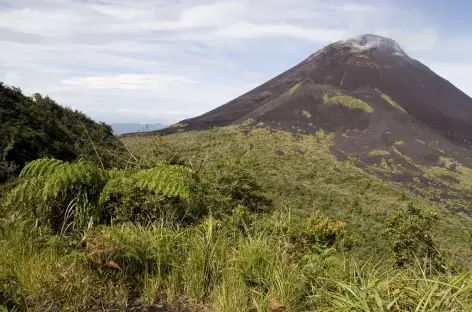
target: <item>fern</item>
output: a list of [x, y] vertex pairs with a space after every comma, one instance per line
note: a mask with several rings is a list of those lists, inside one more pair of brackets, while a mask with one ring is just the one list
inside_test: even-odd
[[69, 164], [70, 163], [58, 166], [54, 172], [48, 176], [45, 182], [42, 195], [44, 200], [54, 199], [71, 191], [79, 192], [85, 189], [87, 189], [93, 193], [97, 193], [100, 192], [106, 182], [106, 176], [103, 170], [90, 163], [75, 163]]
[[[83, 213], [79, 216], [76, 210], [74, 212], [75, 207], [85, 207], [89, 201], [93, 204], [106, 182], [107, 177], [105, 172], [89, 162], [69, 163], [54, 159], [39, 159], [27, 164], [20, 174], [17, 186], [7, 195], [7, 204], [18, 208], [23, 213], [31, 214], [43, 224], [47, 224], [56, 232], [62, 229], [74, 228], [73, 224], [77, 224], [77, 220], [88, 219], [92, 214], [93, 209]], [[99, 214], [93, 213], [99, 219]], [[78, 203], [71, 206], [74, 201]], [[83, 225], [84, 221], [79, 223]], [[74, 207], [71, 211], [70, 207]]]
[[185, 167], [176, 165], [158, 165], [157, 167], [150, 169], [141, 171], [135, 174], [131, 177], [135, 182], [137, 187], [140, 189], [160, 194], [166, 197], [180, 197], [183, 199], [188, 200], [189, 196], [188, 180], [190, 179], [192, 172], [191, 170]]
[[99, 192], [106, 181], [106, 176], [102, 170], [90, 163], [68, 163], [53, 159], [40, 159], [32, 162], [25, 166], [20, 175], [19, 185], [12, 191], [8, 197], [9, 203], [26, 204], [35, 200], [40, 200], [44, 202], [54, 200], [71, 192], [77, 192], [87, 189], [93, 192]]
[[186, 167], [175, 165], [158, 165], [157, 167], [147, 170], [143, 170], [133, 174], [127, 174], [126, 171], [117, 172], [113, 172], [109, 175], [111, 178], [101, 192], [99, 203], [104, 204], [112, 194], [119, 195], [124, 195], [129, 194], [135, 190], [142, 190], [151, 193], [158, 194], [164, 197], [179, 197], [185, 200], [189, 200], [189, 188], [187, 183], [191, 176], [192, 171]]
[[67, 164], [60, 160], [55, 159], [51, 158], [44, 158], [42, 159], [34, 160], [26, 165], [22, 170], [19, 176], [20, 179], [24, 179], [35, 178], [50, 175], [57, 168], [62, 165]]
[[[84, 224], [83, 220], [90, 218], [101, 219], [100, 214], [93, 209], [81, 209], [81, 213], [77, 211], [77, 207], [102, 207], [114, 194], [119, 198], [126, 196], [141, 196], [143, 200], [158, 200], [170, 197], [178, 197], [186, 201], [190, 198], [188, 182], [192, 174], [192, 170], [182, 166], [160, 164], [154, 168], [137, 172], [113, 169], [106, 171], [89, 162], [85, 161], [70, 163], [54, 159], [46, 158], [33, 161], [26, 165], [20, 174], [17, 186], [10, 192], [7, 198], [7, 204], [12, 205], [31, 213], [37, 218], [49, 224], [53, 227], [59, 224], [62, 230], [74, 227], [67, 223], [73, 220], [82, 220], [79, 224]], [[123, 203], [119, 201], [110, 204], [105, 209], [114, 208]], [[88, 216], [78, 216], [84, 212]]]

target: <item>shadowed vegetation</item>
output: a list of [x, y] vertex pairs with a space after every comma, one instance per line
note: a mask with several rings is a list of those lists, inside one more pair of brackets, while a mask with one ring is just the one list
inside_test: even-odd
[[117, 165], [120, 143], [113, 135], [111, 127], [103, 123], [97, 123], [78, 111], [63, 107], [57, 104], [51, 98], [36, 94], [30, 97], [23, 95], [20, 89], [9, 87], [0, 83], [0, 182], [5, 180], [10, 175], [16, 173], [29, 161], [43, 157], [52, 157], [63, 160], [72, 161], [79, 157], [86, 158], [97, 163], [102, 162], [104, 166]]

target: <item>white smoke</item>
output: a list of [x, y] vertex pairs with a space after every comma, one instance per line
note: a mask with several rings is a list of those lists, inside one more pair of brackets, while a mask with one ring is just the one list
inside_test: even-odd
[[406, 55], [398, 43], [391, 39], [375, 35], [371, 35], [367, 34], [346, 39], [340, 42], [341, 44], [346, 45], [351, 47], [354, 52], [362, 52], [376, 48], [382, 50], [389, 52], [390, 54], [397, 55], [405, 56]]

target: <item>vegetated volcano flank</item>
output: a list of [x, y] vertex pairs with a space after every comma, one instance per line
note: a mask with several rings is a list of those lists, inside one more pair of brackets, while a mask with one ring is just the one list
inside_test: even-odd
[[394, 142], [420, 141], [438, 144], [447, 142], [462, 147], [470, 147], [472, 143], [472, 99], [446, 80], [436, 74], [420, 62], [409, 57], [395, 40], [379, 36], [369, 34], [333, 43], [318, 51], [299, 64], [249, 92], [207, 113], [195, 118], [184, 120], [175, 127], [168, 129], [164, 132], [173, 132], [177, 127], [187, 130], [200, 130], [240, 123], [249, 119], [254, 122], [302, 132], [314, 132], [319, 129], [352, 135], [361, 131], [369, 138], [362, 139], [362, 144], [356, 143], [356, 148], [362, 148], [365, 144], [369, 145], [392, 146]]
[[186, 120], [159, 132], [168, 133], [179, 131], [199, 130], [248, 122], [255, 126], [273, 127], [288, 130], [295, 133], [314, 133], [320, 129], [337, 134], [332, 151], [339, 157], [358, 155], [358, 164], [367, 167], [375, 166], [384, 173], [387, 167], [388, 176], [398, 180], [412, 179], [397, 171], [417, 172], [418, 177], [414, 179], [419, 185], [431, 183], [419, 166], [430, 165], [445, 167], [445, 163], [457, 162], [466, 165], [471, 165], [472, 125], [472, 99], [449, 82], [436, 74], [420, 62], [409, 57], [396, 41], [388, 38], [368, 34], [330, 44], [294, 67], [247, 93], [201, 116]]
[[[361, 130], [368, 129], [376, 118], [346, 106], [323, 106], [323, 96], [343, 95], [360, 99], [369, 104], [373, 109], [381, 111], [383, 115], [397, 115], [399, 119], [405, 119], [405, 113], [418, 122], [459, 143], [472, 143], [472, 99], [424, 65], [408, 56], [394, 40], [374, 35], [364, 35], [359, 37], [333, 43], [315, 53], [301, 63], [251, 91], [201, 116], [183, 121], [187, 125], [187, 129], [204, 129], [216, 126], [223, 126], [240, 122], [249, 118], [264, 122], [272, 122], [286, 127], [298, 126], [305, 130], [310, 130], [310, 122], [317, 128], [325, 127], [329, 130], [343, 130], [357, 127]], [[312, 117], [303, 119], [302, 110], [309, 111]]]

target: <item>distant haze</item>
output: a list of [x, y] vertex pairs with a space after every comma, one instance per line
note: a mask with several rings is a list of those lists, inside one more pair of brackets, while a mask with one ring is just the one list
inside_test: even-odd
[[112, 123], [111, 126], [115, 135], [119, 135], [128, 133], [143, 132], [153, 131], [161, 129], [166, 127], [166, 125], [158, 123], [152, 124], [129, 123], [128, 123]]

